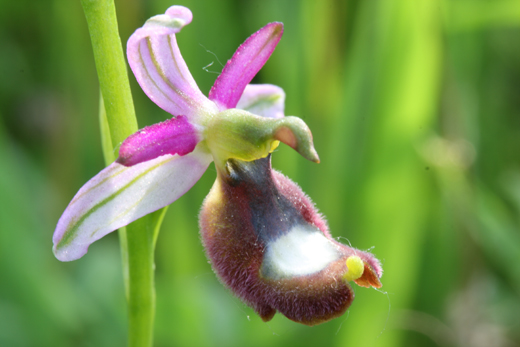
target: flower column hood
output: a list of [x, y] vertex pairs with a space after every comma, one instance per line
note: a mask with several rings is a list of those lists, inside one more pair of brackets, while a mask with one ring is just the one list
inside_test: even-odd
[[281, 88], [271, 85], [253, 85], [249, 83], [273, 52], [283, 33], [283, 24], [269, 23], [247, 39], [227, 63], [207, 97], [199, 90], [180, 53], [175, 35], [192, 20], [192, 13], [183, 6], [171, 6], [164, 15], [152, 17], [129, 38], [127, 52], [130, 66], [144, 92], [160, 107], [174, 116], [164, 122], [148, 126], [127, 138], [119, 147], [119, 158], [84, 185], [68, 206], [59, 221], [53, 239], [55, 256], [63, 262], [78, 259], [86, 253], [90, 244], [103, 236], [175, 201], [194, 185], [213, 160], [217, 169], [217, 179], [203, 206], [200, 216], [201, 236], [213, 268], [223, 283], [248, 304], [267, 322], [278, 310], [290, 319], [309, 325], [320, 323], [341, 315], [352, 302], [353, 294], [348, 282], [353, 280], [360, 285], [380, 287], [381, 267], [373, 256], [338, 243], [331, 238], [326, 225], [314, 206], [297, 185], [270, 167], [270, 153], [282, 142], [290, 146], [308, 160], [319, 162], [308, 127], [301, 119], [283, 115], [285, 94]]

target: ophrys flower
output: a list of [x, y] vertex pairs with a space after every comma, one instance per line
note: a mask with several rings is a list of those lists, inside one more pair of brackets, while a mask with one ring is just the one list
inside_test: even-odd
[[282, 23], [270, 23], [248, 38], [227, 63], [207, 97], [201, 93], [189, 71], [176, 44], [175, 34], [192, 21], [192, 13], [186, 8], [174, 5], [163, 15], [152, 17], [129, 38], [127, 50], [130, 66], [143, 90], [158, 105], [175, 117], [145, 128], [127, 138], [120, 146], [118, 159], [85, 184], [75, 196], [60, 219], [53, 238], [56, 258], [65, 261], [76, 260], [86, 253], [90, 244], [110, 232], [175, 201], [193, 186], [214, 160], [219, 175], [201, 213], [201, 230], [208, 255], [218, 275], [235, 293], [254, 307], [264, 320], [270, 319], [277, 309], [293, 320], [308, 324], [316, 324], [342, 314], [354, 297], [347, 281], [354, 280], [362, 285], [380, 286], [381, 269], [377, 260], [368, 253], [358, 251], [333, 241], [324, 222], [310, 201], [292, 181], [271, 170], [269, 154], [283, 141], [311, 161], [319, 162], [308, 126], [300, 118], [283, 116], [284, 94], [281, 88], [271, 85], [249, 85], [252, 79], [268, 59], [282, 36]]

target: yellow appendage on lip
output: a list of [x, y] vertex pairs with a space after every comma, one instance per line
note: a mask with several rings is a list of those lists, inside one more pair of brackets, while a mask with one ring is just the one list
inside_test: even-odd
[[346, 263], [348, 269], [346, 273], [344, 274], [343, 278], [347, 281], [353, 281], [358, 279], [363, 275], [364, 269], [364, 264], [360, 257], [354, 255], [347, 258]]

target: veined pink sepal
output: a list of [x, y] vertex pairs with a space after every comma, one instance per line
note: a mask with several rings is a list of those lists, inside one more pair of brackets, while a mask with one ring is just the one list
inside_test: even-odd
[[217, 113], [217, 107], [202, 94], [191, 74], [179, 50], [175, 36], [183, 27], [191, 22], [192, 14], [190, 10], [182, 6], [172, 6], [162, 15], [158, 15], [149, 19], [142, 28], [137, 29], [128, 40], [127, 47], [127, 55], [130, 66], [143, 91], [161, 108], [173, 115], [184, 115], [192, 120], [202, 113]]
[[285, 97], [285, 93], [281, 87], [269, 84], [248, 84], [245, 89], [236, 106], [236, 108], [244, 110], [256, 115], [268, 118], [284, 118]]
[[206, 170], [212, 160], [212, 156], [197, 148], [193, 152], [181, 157], [177, 155], [166, 155], [129, 167], [114, 162], [95, 176], [84, 185], [69, 204], [58, 222], [53, 238], [55, 256], [62, 261], [70, 261], [82, 257], [87, 251], [90, 244], [111, 232], [147, 214], [157, 210], [174, 202], [194, 185]]

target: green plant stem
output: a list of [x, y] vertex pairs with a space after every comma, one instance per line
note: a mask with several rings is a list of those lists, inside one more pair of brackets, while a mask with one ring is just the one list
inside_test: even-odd
[[118, 145], [131, 134], [138, 130], [133, 103], [124, 56], [118, 30], [115, 6], [113, 0], [81, 0], [86, 17], [93, 47], [94, 56], [98, 75], [101, 93], [105, 102], [105, 107], [112, 143]]
[[[100, 122], [103, 150], [107, 164], [113, 162], [115, 152], [123, 140], [138, 129], [121, 42], [118, 31], [114, 0], [81, 0], [89, 28], [101, 92], [100, 103]], [[123, 267], [123, 272], [128, 309], [128, 346], [133, 347], [146, 347], [152, 345], [155, 308], [154, 267], [154, 255], [155, 243], [166, 208], [144, 217], [119, 230]]]
[[154, 267], [154, 251], [159, 229], [167, 209], [166, 207], [144, 217], [127, 226], [126, 234], [127, 258], [129, 273], [129, 295], [128, 304], [129, 326], [129, 346], [133, 347], [152, 346], [155, 308]]

